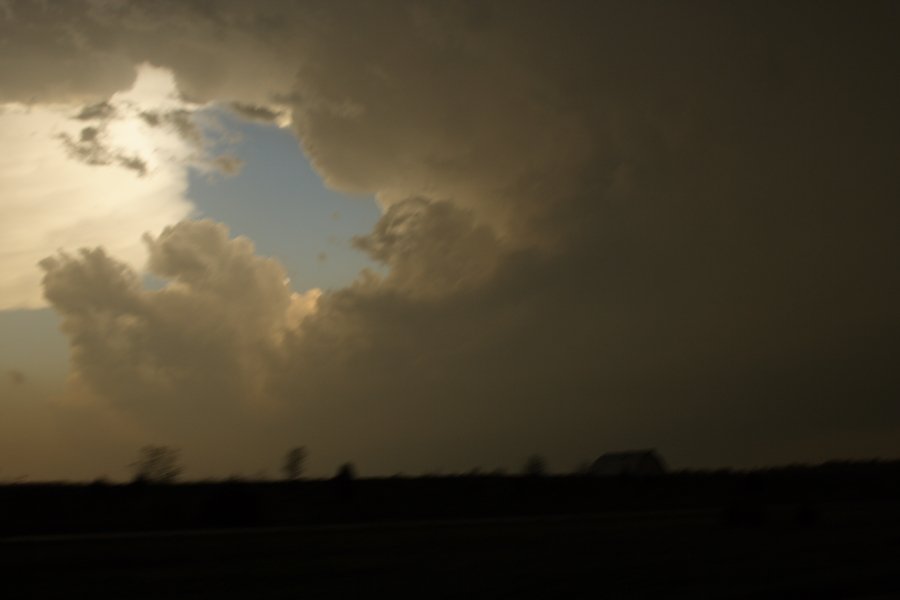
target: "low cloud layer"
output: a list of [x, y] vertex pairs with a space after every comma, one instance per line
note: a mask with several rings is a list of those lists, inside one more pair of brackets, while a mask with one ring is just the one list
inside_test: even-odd
[[[891, 364], [900, 340], [897, 159], [900, 126], [894, 3], [766, 5], [751, 4], [574, 2], [558, 8], [543, 2], [432, 3], [379, 3], [92, 4], [70, 22], [81, 46], [65, 37], [2, 64], [18, 72], [17, 60], [33, 65], [32, 76], [12, 78], [5, 99], [102, 96], [120, 78], [119, 59], [165, 65], [191, 100], [232, 102], [248, 118], [272, 119], [290, 109], [292, 127], [325, 181], [341, 190], [377, 193], [386, 210], [382, 219], [356, 246], [387, 266], [387, 275], [364, 272], [352, 286], [317, 297], [293, 296], [276, 264], [254, 256], [247, 241], [229, 241], [219, 225], [184, 223], [149, 241], [152, 270], [173, 283], [159, 292], [142, 291], [115, 251], [91, 250], [45, 261], [45, 296], [64, 317], [76, 375], [101, 397], [178, 439], [202, 422], [207, 456], [234, 434], [267, 446], [276, 440], [303, 439], [323, 466], [353, 457], [368, 471], [411, 470], [514, 464], [529, 452], [542, 451], [563, 468], [611, 447], [659, 446], [673, 464], [719, 465], [897, 453], [899, 380]], [[68, 8], [38, 14], [25, 3], [11, 3], [13, 20], [38, 41], [56, 31]], [[74, 48], [68, 60], [103, 65], [106, 75], [68, 83], [57, 74], [60, 55]]]

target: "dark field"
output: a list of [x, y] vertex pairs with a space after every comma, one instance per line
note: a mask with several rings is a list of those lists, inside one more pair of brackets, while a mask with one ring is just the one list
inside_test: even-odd
[[390, 595], [423, 598], [572, 598], [900, 598], [900, 462], [870, 462], [742, 472], [684, 472], [655, 477], [518, 477], [482, 476], [323, 480], [288, 482], [214, 482], [167, 485], [47, 484], [0, 486], [0, 598], [352, 598]]
[[583, 516], [308, 526], [298, 528], [214, 530], [200, 532], [86, 535], [9, 538], [1, 543], [4, 598], [349, 598], [389, 594], [429, 598], [483, 597], [734, 598], [900, 598], [900, 516], [894, 503], [822, 506], [817, 524], [798, 526], [790, 508], [770, 507], [765, 524], [749, 527], [724, 524], [720, 510], [650, 512]]

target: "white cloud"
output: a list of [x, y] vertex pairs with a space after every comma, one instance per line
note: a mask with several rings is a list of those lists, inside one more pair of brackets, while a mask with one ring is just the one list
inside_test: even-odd
[[0, 309], [37, 308], [46, 305], [41, 295], [39, 261], [56, 250], [101, 245], [133, 267], [141, 266], [147, 253], [139, 238], [144, 231], [155, 232], [192, 214], [193, 208], [187, 197], [187, 171], [191, 160], [197, 161], [198, 147], [179, 127], [153, 125], [140, 115], [148, 110], [189, 112], [193, 107], [179, 100], [172, 77], [166, 70], [142, 67], [133, 89], [113, 96], [107, 103], [90, 107], [7, 104], [0, 107], [0, 163]]
[[[156, 439], [171, 440], [201, 461], [215, 462], [225, 452], [234, 468], [249, 468], [258, 459], [232, 443], [235, 436], [258, 436], [258, 427], [282, 407], [270, 388], [272, 376], [285, 368], [285, 349], [306, 317], [316, 312], [321, 291], [315, 288], [301, 295], [292, 291], [283, 268], [276, 260], [256, 255], [253, 244], [245, 237], [230, 238], [225, 225], [204, 220], [186, 221], [164, 229], [160, 236], [144, 236], [149, 252], [148, 270], [168, 283], [160, 290], [144, 290], [135, 272], [100, 249], [82, 250], [78, 255], [59, 254], [42, 262], [46, 296], [63, 317], [62, 328], [72, 339], [71, 377], [102, 408], [130, 417]], [[270, 443], [256, 439], [253, 447]], [[230, 440], [228, 449], [223, 448], [223, 440]]]

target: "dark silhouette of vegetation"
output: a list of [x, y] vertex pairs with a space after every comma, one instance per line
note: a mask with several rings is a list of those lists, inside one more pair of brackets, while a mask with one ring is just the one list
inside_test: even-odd
[[282, 469], [285, 479], [291, 481], [299, 479], [302, 475], [304, 471], [307, 454], [305, 447], [295, 447], [288, 451], [285, 456]]
[[[270, 597], [355, 598], [381, 591], [400, 597], [583, 597], [585, 588], [600, 597], [731, 598], [895, 598], [900, 592], [896, 571], [900, 466], [900, 462], [773, 470], [761, 472], [677, 472], [651, 478], [548, 476], [538, 478], [482, 475], [358, 478], [346, 488], [334, 478], [291, 482], [205, 482], [161, 486], [21, 484], [0, 487], [0, 538], [4, 579], [5, 597], [69, 598], [74, 597], [246, 597], [248, 593]], [[766, 508], [766, 520], [726, 527], [716, 518], [726, 504], [749, 491], [756, 506]], [[20, 534], [124, 532], [120, 535], [16, 540]], [[820, 507], [825, 528], [808, 508]], [[160, 535], [134, 535], [137, 530], [160, 530]]]
[[174, 483], [183, 470], [180, 464], [180, 454], [178, 450], [170, 447], [164, 446], [147, 445], [140, 449], [138, 459], [130, 465], [134, 472], [134, 481], [144, 483]]
[[546, 466], [546, 462], [542, 456], [536, 454], [529, 457], [526, 461], [523, 468], [523, 474], [530, 477], [540, 477], [546, 475], [547, 470]]
[[[677, 471], [654, 477], [604, 477], [546, 474], [542, 478], [472, 473], [450, 476], [359, 478], [352, 463], [342, 464], [330, 479], [306, 479], [290, 483], [242, 479], [162, 485], [122, 485], [101, 480], [83, 484], [11, 483], [0, 487], [0, 534], [52, 533], [244, 526], [283, 526], [389, 520], [527, 517], [655, 512], [668, 514], [683, 511], [706, 513], [710, 524], [731, 535], [742, 535], [741, 530], [814, 530], [838, 521], [845, 507], [896, 506], [900, 501], [900, 462], [873, 461], [790, 467], [752, 471]], [[173, 482], [180, 471], [177, 453], [166, 446], [144, 447], [134, 467], [137, 482]]]
[[582, 476], [586, 476], [591, 474], [592, 462], [585, 460], [578, 463], [575, 467], [573, 471], [573, 475]]
[[355, 467], [352, 462], [348, 462], [341, 465], [338, 469], [336, 473], [334, 478], [339, 481], [347, 481], [347, 482], [355, 480], [357, 476]]
[[[283, 598], [323, 591], [340, 598], [363, 596], [378, 584], [411, 581], [417, 592], [464, 579], [454, 596], [497, 597], [517, 585], [515, 597], [576, 597], [587, 583], [612, 597], [634, 596], [634, 585], [644, 584], [650, 597], [737, 597], [733, 592], [760, 591], [751, 597], [875, 597], [897, 597], [900, 586], [893, 574], [900, 531], [900, 462], [872, 461], [745, 471], [674, 471], [650, 477], [577, 475], [511, 476], [477, 472], [448, 476], [359, 478], [352, 462], [341, 465], [332, 478], [291, 481], [254, 481], [242, 478], [163, 485], [123, 485], [99, 480], [83, 484], [0, 484], [0, 552], [6, 551], [2, 564], [22, 581], [10, 597], [104, 597], [110, 594], [81, 594], [72, 582], [89, 568], [91, 582], [131, 582], [139, 575], [147, 586], [162, 577], [167, 584], [146, 597], [172, 597], [172, 590], [202, 591], [204, 597], [245, 597], [250, 587], [285, 585]], [[180, 472], [177, 453], [164, 446], [142, 448], [135, 469], [140, 481], [171, 481]], [[364, 579], [359, 589], [337, 588], [335, 581]], [[545, 473], [543, 461], [528, 460], [527, 474]], [[60, 541], [28, 537], [47, 534], [76, 534]], [[63, 572], [66, 577], [46, 578], [46, 572]], [[483, 591], [469, 596], [463, 588]]]
[[638, 477], [657, 476], [664, 474], [667, 468], [661, 456], [655, 450], [622, 451], [605, 453], [592, 463], [589, 470], [591, 475], [602, 476], [634, 476]]

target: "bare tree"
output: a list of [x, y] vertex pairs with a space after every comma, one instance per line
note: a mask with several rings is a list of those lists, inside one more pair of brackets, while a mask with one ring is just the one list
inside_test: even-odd
[[180, 459], [180, 452], [176, 449], [165, 446], [148, 445], [141, 448], [137, 460], [130, 465], [135, 474], [135, 481], [158, 483], [173, 483], [181, 473], [183, 469], [179, 463]]
[[294, 447], [286, 453], [282, 470], [287, 480], [296, 480], [300, 478], [304, 470], [307, 453], [305, 447]]

